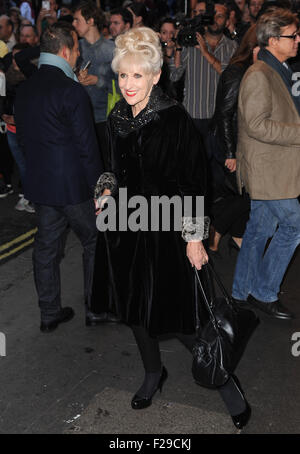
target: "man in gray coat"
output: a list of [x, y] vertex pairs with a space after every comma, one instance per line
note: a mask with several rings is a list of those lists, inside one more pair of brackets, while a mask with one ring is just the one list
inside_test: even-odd
[[[237, 262], [234, 279], [232, 295], [236, 300], [245, 301], [272, 317], [290, 320], [293, 316], [278, 299], [278, 295], [283, 277], [296, 248], [300, 241], [300, 206], [297, 198], [300, 192], [300, 100], [292, 71], [286, 63], [287, 58], [296, 56], [299, 40], [297, 19], [290, 11], [278, 8], [261, 16], [257, 24], [257, 39], [261, 50], [258, 55], [258, 61], [249, 68], [244, 77], [240, 88], [238, 112], [238, 122], [239, 126], [237, 154], [237, 172], [240, 188], [244, 187], [251, 197], [251, 209], [250, 216]], [[266, 251], [267, 240], [273, 237]]]

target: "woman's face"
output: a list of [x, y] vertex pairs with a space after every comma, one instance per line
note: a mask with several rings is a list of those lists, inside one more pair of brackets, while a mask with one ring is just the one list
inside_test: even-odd
[[136, 115], [147, 105], [152, 88], [159, 81], [160, 73], [156, 74], [148, 73], [138, 64], [134, 60], [125, 58], [121, 61], [118, 73], [119, 79], [119, 86], [122, 94], [126, 101], [132, 108], [133, 114]]
[[172, 23], [163, 23], [160, 30], [161, 40], [164, 42], [168, 42], [172, 40], [175, 36], [176, 29]]

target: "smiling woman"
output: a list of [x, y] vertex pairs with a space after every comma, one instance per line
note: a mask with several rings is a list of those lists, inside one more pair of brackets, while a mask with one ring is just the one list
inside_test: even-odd
[[119, 36], [116, 41], [116, 50], [114, 59], [112, 65], [113, 70], [119, 74], [119, 86], [123, 96], [132, 109], [133, 116], [136, 117], [141, 110], [145, 108], [149, 100], [152, 87], [158, 83], [160, 77], [163, 58], [158, 36], [153, 32], [150, 33], [147, 28], [143, 28], [132, 30], [125, 34]]
[[[96, 206], [99, 214], [103, 195], [112, 194], [116, 202], [116, 211], [120, 214], [124, 206], [121, 194], [123, 189], [131, 200], [141, 195], [149, 208], [154, 197], [172, 199], [176, 196], [183, 202], [186, 196], [191, 196], [193, 208], [188, 215], [185, 210], [180, 211], [182, 232], [174, 227], [174, 211], [170, 210], [168, 216], [170, 228], [164, 230], [162, 223], [148, 230], [131, 228], [124, 228], [118, 220], [116, 228], [99, 232], [91, 300], [91, 311], [101, 313], [112, 313], [132, 328], [141, 356], [145, 370], [145, 380], [130, 403], [134, 410], [146, 408], [151, 405], [154, 394], [163, 386], [168, 374], [161, 360], [157, 335], [168, 333], [176, 333], [188, 348], [192, 350], [195, 338], [195, 304], [194, 267], [200, 269], [209, 259], [201, 241], [208, 236], [208, 221], [203, 212], [197, 215], [196, 204], [197, 196], [204, 196], [206, 188], [206, 167], [202, 143], [192, 120], [181, 105], [166, 96], [157, 85], [159, 79], [163, 58], [159, 37], [152, 29], [141, 27], [130, 30], [116, 39], [116, 49], [112, 67], [118, 73], [119, 83], [123, 98], [115, 107], [108, 118], [108, 132], [110, 146], [108, 171], [100, 176], [95, 191]], [[247, 410], [244, 398], [231, 380], [228, 388], [221, 392], [226, 403], [234, 401], [234, 414], [242, 413]], [[154, 225], [151, 209], [147, 210], [149, 225]], [[132, 208], [128, 206], [127, 216], [129, 221], [132, 214]], [[162, 210], [168, 207], [165, 203]]]

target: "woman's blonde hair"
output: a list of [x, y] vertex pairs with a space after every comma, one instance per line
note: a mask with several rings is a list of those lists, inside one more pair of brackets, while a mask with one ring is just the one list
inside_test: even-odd
[[143, 68], [145, 72], [157, 74], [161, 69], [163, 62], [163, 56], [160, 41], [158, 35], [151, 29], [147, 27], [141, 27], [128, 30], [127, 32], [118, 36], [115, 41], [116, 46], [112, 63], [112, 68], [114, 72], [118, 72], [121, 60], [125, 57], [133, 58]]

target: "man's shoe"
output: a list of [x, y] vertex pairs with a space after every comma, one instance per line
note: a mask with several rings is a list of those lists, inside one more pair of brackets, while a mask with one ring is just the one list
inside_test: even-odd
[[41, 322], [40, 329], [43, 332], [51, 332], [55, 330], [60, 323], [62, 323], [67, 322], [73, 318], [75, 314], [73, 309], [70, 307], [66, 307], [61, 309], [60, 313], [53, 321], [49, 322]]
[[294, 318], [294, 315], [278, 300], [274, 302], [268, 303], [257, 300], [256, 298], [251, 295], [249, 295], [247, 300], [249, 304], [260, 310], [270, 316], [279, 319], [284, 319], [289, 320]]
[[2, 184], [1, 183], [0, 190], [0, 198], [4, 198], [8, 196], [8, 195], [13, 193], [14, 192], [12, 186], [13, 185], [7, 184], [8, 185]]
[[98, 314], [96, 314], [90, 311], [89, 310], [86, 314], [86, 326], [95, 326], [102, 323], [107, 322], [116, 323], [121, 322], [119, 318], [113, 314], [109, 312], [105, 312]]

